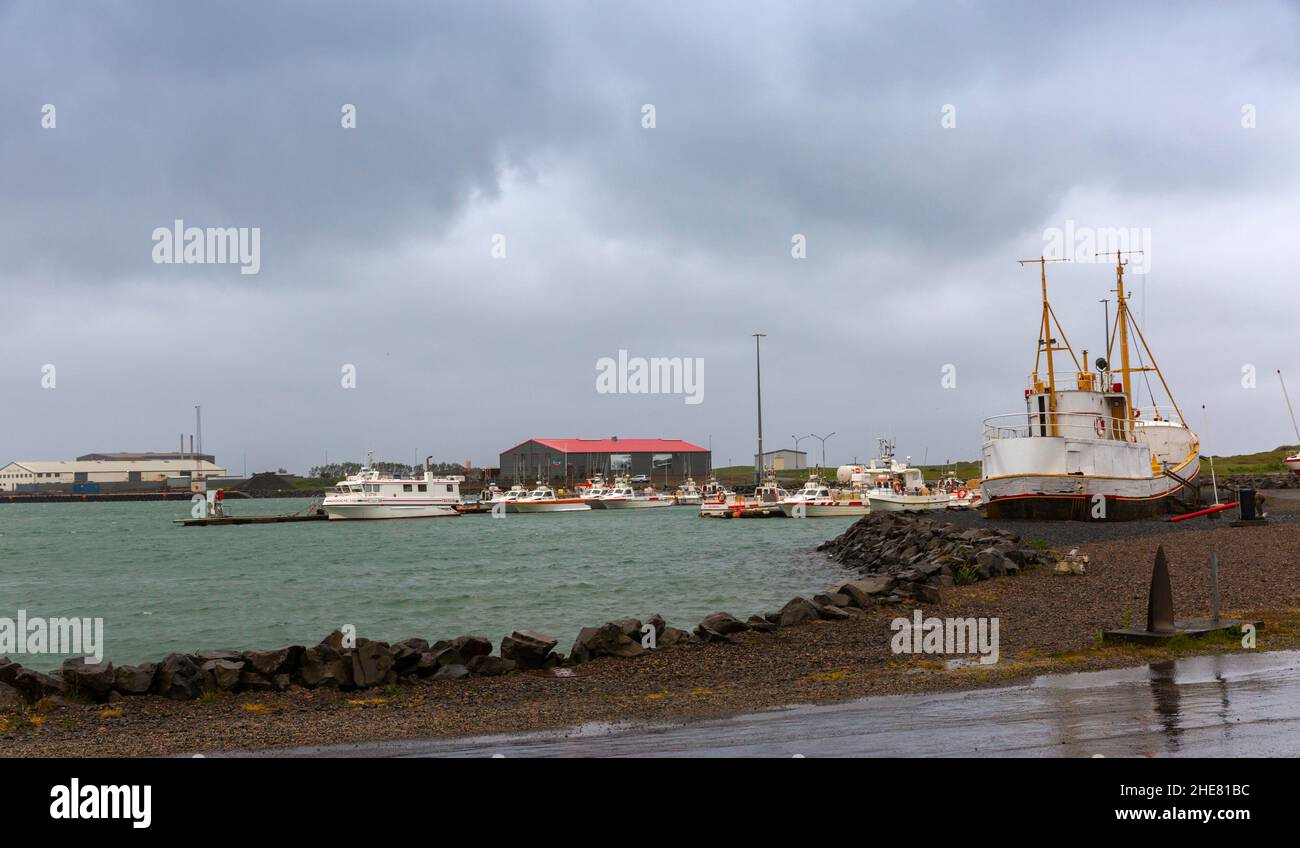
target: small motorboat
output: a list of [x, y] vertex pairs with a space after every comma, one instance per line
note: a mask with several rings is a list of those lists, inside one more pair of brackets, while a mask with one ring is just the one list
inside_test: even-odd
[[700, 506], [700, 517], [741, 518], [752, 518], [784, 516], [780, 503], [790, 496], [770, 474], [752, 495], [741, 495], [728, 492], [726, 496], [720, 500], [705, 499]]
[[932, 489], [926, 485], [922, 471], [905, 463], [899, 463], [894, 457], [894, 441], [881, 438], [880, 442], [880, 465], [873, 461], [871, 468], [864, 470], [864, 476], [871, 478], [872, 485], [866, 492], [872, 511], [938, 510], [948, 508], [953, 499], [949, 493], [938, 487]]
[[780, 508], [787, 517], [826, 517], [867, 515], [870, 511], [870, 505], [866, 495], [860, 489], [854, 488], [846, 491], [831, 488], [817, 476], [811, 476], [801, 490], [781, 501]]
[[506, 511], [512, 513], [541, 513], [586, 511], [591, 509], [590, 503], [578, 497], [566, 498], [559, 497], [553, 488], [538, 481], [536, 487], [523, 496], [506, 502]]
[[676, 489], [674, 496], [676, 504], [681, 505], [698, 505], [702, 503], [704, 499], [704, 494], [693, 479], [689, 477]]
[[672, 496], [660, 494], [651, 487], [638, 494], [630, 484], [620, 481], [601, 500], [602, 507], [606, 509], [625, 509], [648, 508], [672, 506], [674, 502]]

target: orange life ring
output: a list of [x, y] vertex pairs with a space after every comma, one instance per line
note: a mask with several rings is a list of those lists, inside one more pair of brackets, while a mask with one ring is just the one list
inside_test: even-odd
[[903, 489], [902, 485], [899, 481], [895, 480], [892, 487], [895, 493], [901, 494]]
[[1105, 429], [1105, 419], [1101, 417], [1097, 417], [1095, 421], [1094, 428], [1098, 436], [1104, 435]]
[[965, 499], [968, 495], [968, 490], [964, 488], [957, 490], [956, 496], [958, 500]]

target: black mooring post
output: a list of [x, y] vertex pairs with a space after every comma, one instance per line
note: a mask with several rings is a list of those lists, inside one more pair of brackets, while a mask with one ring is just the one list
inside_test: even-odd
[[1238, 490], [1238, 496], [1240, 520], [1247, 521], [1251, 521], [1257, 518], [1255, 507], [1255, 490], [1252, 488], [1243, 488]]
[[1147, 633], [1171, 633], [1175, 632], [1171, 585], [1166, 556], [1162, 545], [1157, 550], [1149, 592], [1149, 598], [1147, 624]]

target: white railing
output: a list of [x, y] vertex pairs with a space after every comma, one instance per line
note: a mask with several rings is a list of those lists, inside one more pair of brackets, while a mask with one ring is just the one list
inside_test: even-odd
[[1125, 419], [1086, 413], [1016, 413], [992, 417], [984, 421], [984, 442], [1004, 439], [1056, 437], [1083, 439], [1135, 442], [1136, 437]]

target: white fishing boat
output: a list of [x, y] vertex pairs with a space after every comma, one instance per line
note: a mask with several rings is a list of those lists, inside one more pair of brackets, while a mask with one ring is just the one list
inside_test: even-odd
[[833, 488], [814, 475], [808, 479], [803, 488], [781, 501], [780, 508], [787, 517], [830, 517], [867, 515], [870, 511], [870, 504], [865, 494], [859, 489], [842, 490]]
[[692, 478], [688, 477], [682, 484], [677, 487], [674, 496], [676, 505], [698, 505], [702, 503], [704, 499], [704, 495], [701, 489]]
[[[988, 518], [1124, 520], [1168, 512], [1195, 487], [1200, 470], [1199, 438], [1186, 423], [1128, 306], [1122, 255], [1116, 253], [1116, 322], [1107, 339], [1107, 355], [1096, 360], [1097, 372], [1086, 370], [1087, 351], [1083, 351], [1084, 366], [1080, 365], [1048, 301], [1044, 258], [1024, 261], [1041, 265], [1042, 313], [1035, 367], [1024, 393], [1025, 411], [988, 419], [984, 423], [982, 489]], [[1136, 408], [1133, 402], [1135, 376], [1142, 374], [1150, 392], [1152, 372], [1170, 400], [1170, 407]], [[1068, 352], [1077, 371], [1057, 371], [1053, 353]], [[1113, 368], [1115, 353], [1119, 356], [1119, 370]], [[1137, 339], [1130, 351], [1130, 333]], [[1130, 360], [1136, 352], [1138, 366]]]
[[506, 512], [523, 514], [582, 511], [591, 510], [590, 504], [579, 497], [565, 498], [559, 497], [553, 488], [539, 481], [535, 487], [524, 496], [506, 502]]
[[706, 499], [700, 505], [700, 517], [741, 518], [752, 518], [784, 516], [780, 505], [789, 495], [770, 474], [752, 495], [740, 495], [729, 491], [720, 500]]
[[465, 477], [436, 475], [429, 468], [431, 458], [426, 458], [423, 475], [416, 477], [386, 476], [374, 467], [373, 453], [368, 453], [368, 463], [360, 471], [335, 485], [322, 501], [322, 507], [330, 519], [383, 519], [445, 517], [457, 516], [461, 500], [459, 488]]
[[607, 483], [600, 474], [578, 485], [578, 495], [580, 499], [587, 502], [591, 509], [605, 509], [602, 499], [611, 492], [613, 487]]
[[926, 485], [922, 470], [897, 461], [894, 455], [894, 441], [881, 438], [879, 464], [875, 461], [861, 473], [868, 483], [867, 496], [873, 512], [946, 509], [951, 503], [953, 497], [941, 488], [931, 488]]
[[666, 507], [675, 504], [672, 496], [660, 494], [651, 488], [644, 489], [641, 493], [637, 493], [631, 485], [625, 481], [619, 481], [601, 500], [602, 507], [606, 509], [628, 509]]

